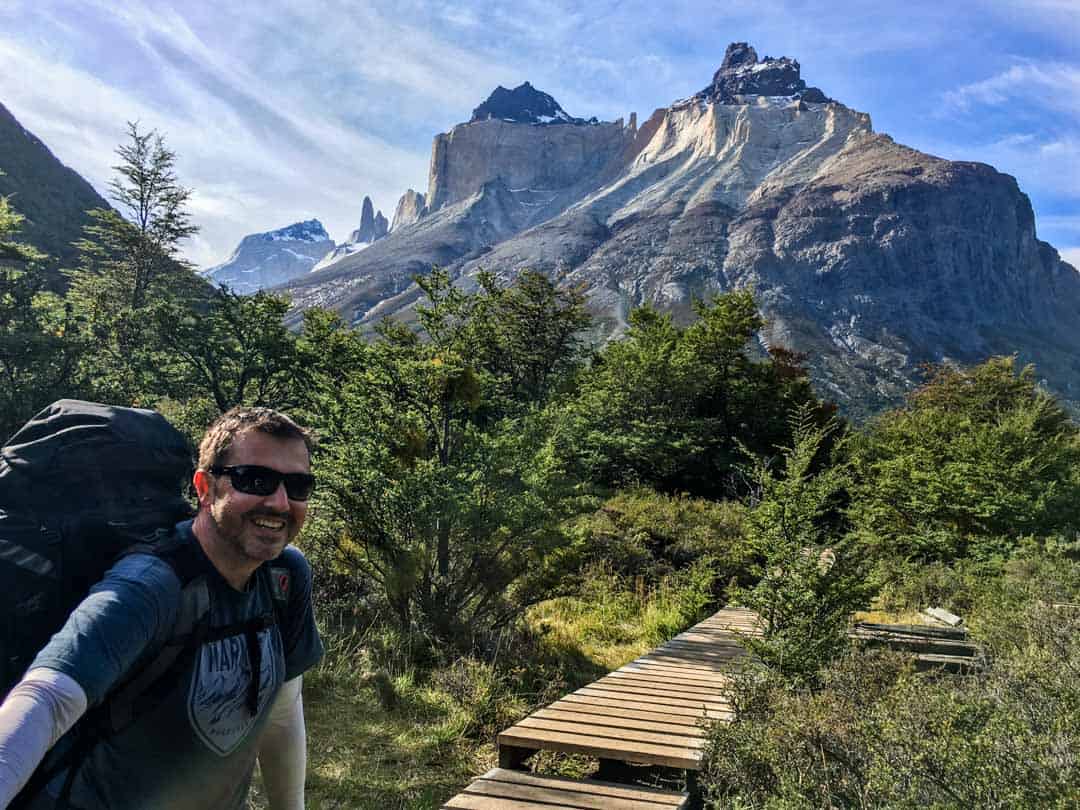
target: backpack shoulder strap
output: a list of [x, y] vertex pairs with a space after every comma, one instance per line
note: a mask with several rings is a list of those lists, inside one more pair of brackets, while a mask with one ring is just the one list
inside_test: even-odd
[[134, 676], [120, 686], [106, 701], [108, 730], [115, 732], [124, 728], [134, 720], [139, 699], [171, 669], [184, 651], [198, 646], [206, 634], [210, 603], [209, 589], [205, 575], [205, 562], [191, 543], [174, 535], [166, 539], [158, 538], [158, 542], [139, 544], [129, 549], [129, 553], [145, 551], [160, 557], [172, 566], [182, 584], [176, 619], [171, 635], [155, 656], [142, 666]]

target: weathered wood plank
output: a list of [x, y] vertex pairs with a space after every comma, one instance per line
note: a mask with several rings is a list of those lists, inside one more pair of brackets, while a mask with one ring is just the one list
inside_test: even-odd
[[644, 686], [656, 685], [669, 690], [696, 696], [703, 695], [717, 695], [723, 686], [721, 682], [709, 683], [700, 681], [694, 682], [683, 680], [677, 677], [666, 677], [654, 674], [641, 673], [623, 668], [612, 672], [595, 682], [600, 683], [607, 681], [623, 682], [627, 684], [640, 684]]
[[653, 802], [658, 805], [678, 807], [685, 799], [685, 794], [679, 792], [642, 786], [632, 786], [592, 780], [582, 781], [565, 777], [541, 775], [523, 772], [505, 771], [496, 768], [489, 771], [478, 779], [555, 787], [561, 786], [570, 791]]
[[621, 744], [636, 742], [647, 743], [659, 746], [669, 746], [674, 748], [701, 749], [704, 744], [701, 735], [669, 734], [629, 729], [621, 729], [598, 725], [585, 724], [569, 721], [539, 718], [535, 714], [527, 717], [513, 727], [519, 731], [530, 730], [540, 730], [572, 734], [577, 732], [594, 737], [613, 740]]
[[726, 677], [720, 673], [689, 670], [685, 668], [672, 667], [651, 662], [635, 661], [620, 668], [617, 672], [635, 673], [692, 684], [700, 684], [719, 687], [726, 683]]
[[[704, 741], [703, 721], [729, 718], [732, 712], [723, 694], [732, 662], [744, 654], [733, 629], [746, 633], [759, 633], [759, 624], [753, 614], [745, 610], [722, 611], [625, 666], [541, 709], [498, 735], [499, 750], [546, 750], [585, 754], [604, 760], [661, 765], [693, 771], [699, 768]], [[527, 796], [519, 792], [502, 797], [511, 802]], [[543, 800], [556, 805], [553, 796], [544, 794]]]
[[579, 690], [574, 694], [592, 695], [640, 702], [651, 703], [658, 707], [663, 706], [669, 706], [689, 708], [722, 710], [728, 708], [727, 704], [716, 699], [712, 700], [687, 700], [670, 696], [661, 691], [651, 691], [631, 689], [606, 685], [602, 687], [585, 687]]
[[530, 717], [552, 720], [584, 726], [607, 727], [615, 730], [624, 729], [643, 731], [698, 738], [703, 736], [702, 729], [694, 723], [673, 723], [664, 721], [643, 719], [624, 715], [612, 715], [592, 713], [569, 708], [557, 708], [553, 706], [533, 712]]
[[630, 701], [620, 697], [613, 698], [602, 696], [573, 693], [562, 698], [556, 705], [566, 702], [603, 707], [610, 707], [635, 712], [639, 717], [650, 713], [668, 717], [691, 718], [696, 722], [702, 718], [712, 719], [731, 715], [731, 708], [725, 705], [722, 709], [703, 709], [699, 706], [688, 707], [661, 705], [646, 701]]
[[688, 795], [671, 791], [626, 786], [594, 781], [582, 781], [494, 769], [475, 780], [460, 794], [451, 799], [444, 807], [465, 810], [549, 810], [553, 807], [587, 810], [678, 810], [686, 806]]
[[669, 745], [658, 745], [635, 741], [629, 743], [610, 738], [540, 729], [522, 729], [516, 725], [498, 735], [498, 743], [544, 750], [587, 754], [591, 756], [635, 763], [661, 765], [669, 767], [696, 770], [700, 768], [701, 750], [692, 748]]

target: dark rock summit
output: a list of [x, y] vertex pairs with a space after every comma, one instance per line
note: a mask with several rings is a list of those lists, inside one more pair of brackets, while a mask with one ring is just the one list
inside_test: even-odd
[[527, 81], [512, 90], [499, 86], [495, 89], [485, 102], [473, 110], [471, 122], [496, 119], [517, 123], [540, 124], [582, 124], [591, 123], [579, 118], [572, 117], [565, 112], [552, 96], [536, 89]]
[[715, 73], [711, 84], [697, 94], [697, 98], [724, 104], [738, 104], [745, 96], [791, 97], [810, 102], [823, 103], [829, 100], [820, 89], [807, 86], [800, 76], [800, 66], [798, 61], [787, 57], [773, 58], [766, 56], [763, 60], [759, 60], [755, 49], [744, 41], [728, 45], [721, 67]]
[[294, 241], [318, 243], [329, 242], [329, 236], [321, 222], [317, 219], [305, 220], [280, 229], [256, 235], [252, 238], [268, 241]]

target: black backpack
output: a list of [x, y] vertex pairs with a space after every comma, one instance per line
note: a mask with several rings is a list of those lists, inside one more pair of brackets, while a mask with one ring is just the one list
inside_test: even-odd
[[[111, 406], [63, 399], [46, 408], [12, 436], [0, 452], [0, 697], [11, 689], [49, 638], [61, 627], [71, 611], [120, 556], [134, 545], [161, 538], [178, 522], [193, 514], [183, 494], [192, 469], [192, 453], [187, 439], [160, 415], [149, 410]], [[185, 585], [195, 572], [179, 572]], [[176, 568], [186, 567], [179, 559]]]

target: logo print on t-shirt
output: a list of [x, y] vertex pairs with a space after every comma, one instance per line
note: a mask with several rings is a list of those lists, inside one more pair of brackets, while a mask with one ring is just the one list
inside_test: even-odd
[[259, 700], [259, 713], [253, 716], [248, 708], [247, 701], [251, 670], [246, 640], [242, 634], [204, 643], [200, 648], [191, 683], [188, 704], [189, 719], [197, 734], [208, 747], [220, 756], [227, 756], [245, 739], [276, 690], [275, 662], [281, 653], [274, 651], [280, 644], [279, 635], [270, 628], [259, 633], [258, 638], [261, 649]]

